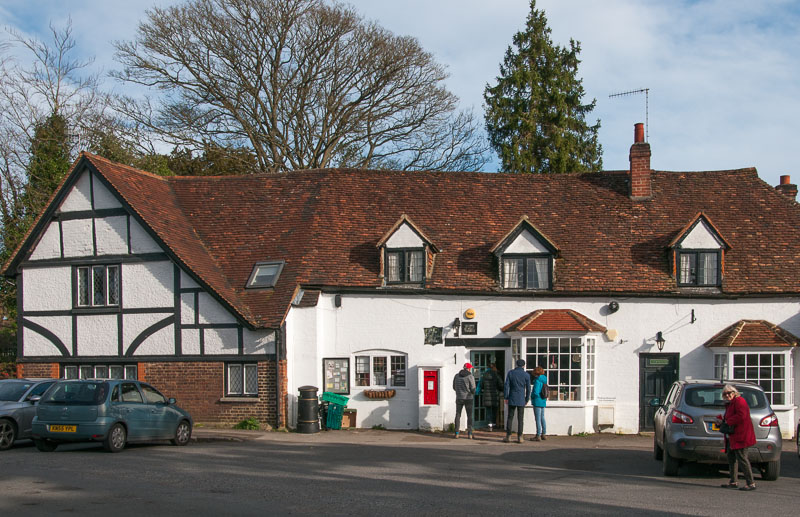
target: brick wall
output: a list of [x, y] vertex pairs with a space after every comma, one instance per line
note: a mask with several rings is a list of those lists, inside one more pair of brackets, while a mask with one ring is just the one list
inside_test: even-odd
[[[275, 425], [275, 361], [258, 362], [258, 398], [238, 400], [225, 396], [224, 373], [225, 364], [221, 362], [184, 362], [138, 363], [139, 379], [152, 385], [168, 397], [174, 397], [177, 401], [178, 405], [190, 412], [195, 422], [232, 425], [253, 416], [260, 422], [271, 427]], [[286, 393], [285, 361], [281, 361], [284, 394]], [[285, 412], [282, 418], [281, 426], [285, 425]]]
[[17, 366], [17, 376], [27, 378], [60, 378], [60, 369], [58, 363], [19, 363]]

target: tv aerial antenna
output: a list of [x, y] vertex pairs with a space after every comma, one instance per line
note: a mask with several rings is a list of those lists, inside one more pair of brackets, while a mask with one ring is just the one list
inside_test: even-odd
[[613, 98], [627, 96], [637, 95], [642, 93], [645, 95], [646, 103], [645, 131], [645, 141], [649, 141], [649, 130], [648, 132], [649, 124], [649, 88], [643, 88], [634, 90], [617, 93], [609, 95], [609, 98]]

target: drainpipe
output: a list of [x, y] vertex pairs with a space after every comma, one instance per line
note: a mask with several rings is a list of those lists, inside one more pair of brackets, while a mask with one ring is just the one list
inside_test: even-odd
[[281, 380], [280, 362], [281, 354], [281, 346], [283, 338], [284, 324], [282, 324], [276, 331], [275, 347], [276, 367], [276, 425], [276, 429], [280, 428], [281, 405], [281, 397], [282, 399], [281, 388], [282, 383]]

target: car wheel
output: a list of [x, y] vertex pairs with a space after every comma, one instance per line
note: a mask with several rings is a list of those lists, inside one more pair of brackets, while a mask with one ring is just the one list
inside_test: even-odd
[[39, 439], [34, 439], [34, 443], [37, 449], [42, 452], [51, 452], [55, 451], [58, 446], [58, 444], [49, 440]]
[[16, 438], [16, 427], [14, 423], [7, 419], [0, 419], [0, 451], [9, 449], [13, 444]]
[[761, 476], [763, 480], [774, 481], [778, 479], [780, 474], [780, 460], [773, 461], [762, 464], [761, 469]]
[[659, 445], [655, 434], [654, 432], [653, 449], [654, 459], [658, 461], [662, 461], [663, 457], [663, 450]]
[[111, 428], [103, 443], [106, 450], [113, 453], [122, 451], [126, 443], [126, 430], [122, 424], [117, 423]]
[[666, 476], [677, 476], [680, 464], [678, 459], [671, 456], [665, 447], [663, 450], [663, 474]]
[[178, 425], [176, 430], [175, 437], [171, 441], [172, 445], [183, 446], [188, 444], [190, 440], [192, 432], [192, 428], [189, 422], [183, 419]]

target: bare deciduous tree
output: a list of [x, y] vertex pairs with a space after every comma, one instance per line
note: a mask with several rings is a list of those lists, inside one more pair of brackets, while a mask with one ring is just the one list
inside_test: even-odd
[[196, 151], [211, 142], [221, 147], [250, 148], [261, 169], [276, 171], [335, 166], [408, 169], [475, 170], [486, 164], [486, 145], [472, 112], [458, 112], [457, 98], [442, 85], [447, 73], [414, 38], [398, 36], [363, 19], [350, 8], [317, 0], [190, 0], [182, 5], [149, 10], [133, 42], [116, 42], [117, 58], [124, 68], [113, 74], [120, 80], [150, 89], [146, 96], [124, 98], [119, 108], [133, 121], [153, 131], [170, 144]]
[[[69, 22], [63, 30], [51, 25], [52, 41], [48, 42], [26, 37], [15, 31], [7, 31], [12, 39], [0, 46], [0, 225], [0, 260], [4, 262], [41, 210], [78, 151], [89, 146], [91, 139], [105, 119], [106, 97], [98, 88], [98, 75], [84, 73], [92, 60], [74, 60], [70, 55], [75, 45]], [[3, 283], [0, 287], [0, 301], [5, 307], [6, 315], [13, 318], [15, 303], [13, 284]], [[16, 47], [23, 51], [18, 58], [11, 51]]]

